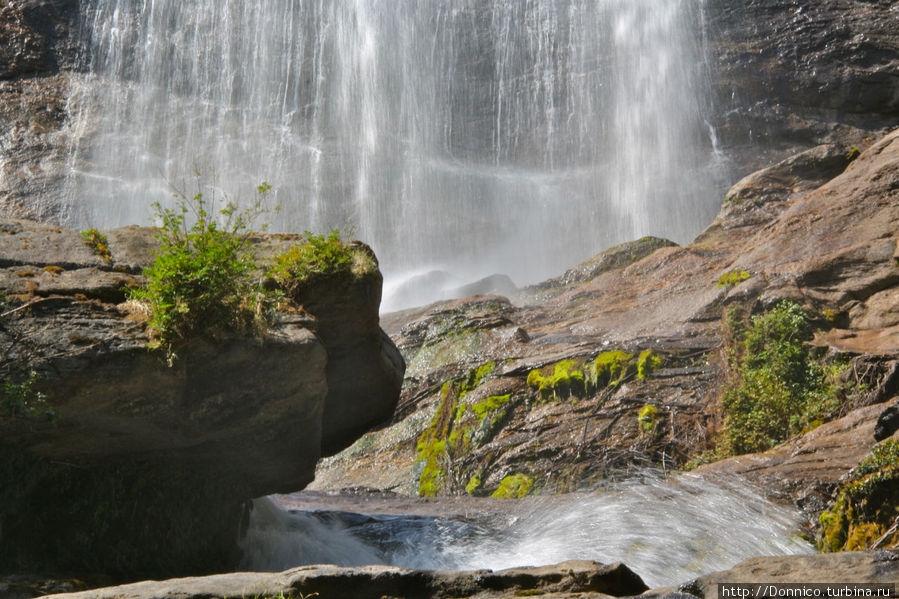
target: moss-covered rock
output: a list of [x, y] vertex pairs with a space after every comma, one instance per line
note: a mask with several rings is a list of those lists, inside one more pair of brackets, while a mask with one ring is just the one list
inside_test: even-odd
[[899, 530], [896, 526], [899, 521], [899, 440], [889, 439], [874, 447], [870, 456], [864, 459], [845, 478], [839, 488], [833, 505], [820, 516], [821, 533], [818, 544], [820, 550], [827, 552], [864, 550], [871, 548], [876, 542], [880, 548], [899, 547]]
[[504, 477], [501, 482], [499, 487], [491, 494], [491, 497], [498, 498], [506, 498], [519, 499], [528, 495], [532, 490], [534, 483], [533, 477], [523, 474], [515, 474]]

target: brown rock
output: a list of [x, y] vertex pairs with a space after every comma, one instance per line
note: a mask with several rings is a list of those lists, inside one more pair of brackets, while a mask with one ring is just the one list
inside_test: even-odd
[[[39, 372], [37, 387], [58, 414], [58, 422], [0, 419], [4, 480], [16, 480], [15, 492], [0, 496], [0, 563], [83, 569], [127, 576], [219, 571], [232, 565], [242, 502], [255, 496], [300, 490], [313, 479], [315, 463], [324, 451], [342, 449], [372, 424], [388, 419], [395, 406], [404, 365], [392, 343], [380, 333], [377, 311], [381, 280], [376, 265], [363, 277], [319, 278], [311, 291], [319, 297], [341, 297], [341, 302], [308, 303], [306, 314], [282, 314], [260, 338], [221, 334], [187, 341], [171, 366], [148, 349], [143, 315], [126, 303], [124, 286], [142, 283], [139, 267], [150, 264], [156, 244], [149, 230], [131, 227], [109, 232], [110, 257], [101, 257], [73, 231], [26, 221], [1, 221], [0, 230], [0, 290], [9, 301], [0, 320], [0, 373], [6, 381], [14, 369]], [[272, 253], [295, 238], [260, 239]], [[342, 426], [322, 425], [330, 403]], [[103, 526], [90, 523], [101, 517]]]

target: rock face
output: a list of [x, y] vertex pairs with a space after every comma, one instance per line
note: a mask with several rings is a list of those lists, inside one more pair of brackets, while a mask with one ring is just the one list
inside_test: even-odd
[[[133, 227], [108, 232], [110, 259], [104, 259], [85, 244], [77, 232], [25, 221], [4, 221], [0, 223], [0, 284], [5, 306], [0, 325], [4, 380], [14, 368], [38, 372], [36, 387], [59, 414], [58, 422], [1, 419], [4, 491], [0, 496], [0, 562], [6, 567], [32, 563], [99, 570], [127, 576], [200, 572], [226, 568], [231, 563], [243, 501], [260, 495], [299, 490], [313, 479], [315, 461], [325, 452], [347, 447], [362, 431], [393, 413], [405, 366], [392, 343], [379, 331], [377, 311], [381, 279], [377, 270], [364, 276], [317, 280], [306, 292], [312, 297], [342, 296], [342, 303], [307, 303], [305, 314], [283, 314], [260, 338], [232, 337], [188, 342], [172, 366], [147, 350], [146, 326], [126, 307], [124, 287], [140, 284], [139, 267], [148, 265], [155, 243], [150, 230]], [[271, 255], [297, 240], [289, 235], [257, 240], [258, 255]], [[167, 538], [168, 547], [159, 546], [159, 537]], [[355, 251], [371, 253], [361, 243]]]
[[896, 6], [888, 0], [861, 2], [846, 0], [794, 1], [778, 0], [754, 0], [738, 3], [715, 1], [706, 3], [708, 36], [716, 97], [715, 124], [721, 142], [739, 174], [745, 174], [816, 145], [838, 141], [861, 145], [866, 136], [896, 125], [899, 112], [899, 33], [895, 30]]
[[[811, 512], [822, 507], [836, 480], [875, 444], [874, 425], [897, 395], [895, 365], [899, 356], [894, 308], [899, 269], [894, 258], [899, 227], [899, 134], [896, 130], [857, 157], [839, 144], [815, 148], [744, 179], [729, 193], [718, 217], [690, 246], [678, 247], [649, 238], [599, 256], [563, 278], [527, 289], [514, 303], [502, 297], [476, 296], [385, 316], [382, 321], [408, 362], [407, 376], [392, 427], [366, 435], [342, 454], [321, 462], [314, 489], [365, 487], [417, 494], [498, 493], [505, 479], [548, 491], [571, 489], [636, 465], [678, 466], [710, 444], [720, 423], [716, 401], [727, 372], [722, 354], [724, 308], [738, 304], [757, 312], [788, 298], [802, 305], [821, 329], [814, 342], [834, 355], [853, 360], [849, 383], [859, 390], [842, 406], [845, 417], [784, 446], [744, 468], [739, 459], [720, 467], [764, 479], [773, 493], [804, 501]], [[627, 357], [626, 367], [602, 374], [599, 365]], [[727, 273], [746, 273], [731, 285], [720, 283]]]
[[81, 54], [77, 39], [80, 0], [58, 0], [35, 2], [16, 0], [0, 6], [0, 216], [54, 219], [61, 207], [51, 192], [61, 187], [65, 173], [67, 140], [61, 133], [68, 118], [66, 111], [70, 74], [78, 70]]

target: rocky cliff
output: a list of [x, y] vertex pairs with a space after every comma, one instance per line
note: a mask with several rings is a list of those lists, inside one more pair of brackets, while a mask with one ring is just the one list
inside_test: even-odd
[[[362, 432], [392, 414], [403, 375], [403, 360], [378, 325], [381, 278], [370, 250], [360, 244], [352, 247], [376, 267], [351, 276], [320, 278], [303, 289], [310, 298], [340, 296], [342, 302], [305, 302], [303, 311], [280, 314], [260, 338], [235, 334], [190, 340], [172, 365], [146, 347], [149, 339], [140, 315], [126, 305], [125, 288], [142, 283], [141, 267], [149, 265], [156, 242], [150, 229], [131, 227], [108, 232], [106, 253], [97, 253], [77, 232], [29, 221], [0, 221], [0, 293], [3, 300], [0, 334], [3, 381], [21, 381], [23, 372], [36, 373], [28, 391], [55, 411], [57, 419], [25, 418], [13, 408], [1, 416], [0, 555], [3, 568], [36, 564], [130, 576], [222, 570], [235, 563], [233, 554], [243, 502], [255, 496], [301, 489], [312, 480], [319, 456], [347, 446]], [[254, 239], [257, 257], [272, 256], [298, 241], [298, 235]]]

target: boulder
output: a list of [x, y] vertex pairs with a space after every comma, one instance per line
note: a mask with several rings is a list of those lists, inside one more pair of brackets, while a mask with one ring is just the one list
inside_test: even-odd
[[[108, 257], [91, 250], [78, 232], [26, 221], [1, 221], [0, 232], [0, 287], [4, 305], [0, 328], [3, 378], [28, 370], [38, 373], [32, 391], [42, 393], [59, 417], [55, 421], [0, 417], [0, 561], [4, 568], [33, 565], [100, 572], [124, 577], [221, 571], [236, 563], [235, 547], [243, 502], [259, 495], [300, 490], [313, 479], [315, 463], [323, 453], [344, 448], [371, 425], [390, 417], [397, 400], [405, 364], [394, 345], [381, 332], [377, 320], [381, 279], [376, 267], [362, 275], [316, 279], [304, 288], [310, 298], [342, 298], [338, 301], [308, 301], [300, 313], [283, 314], [259, 337], [224, 333], [187, 342], [171, 365], [147, 348], [148, 336], [140, 314], [126, 302], [125, 287], [141, 283], [139, 270], [150, 263], [156, 243], [151, 230], [133, 226], [108, 233]], [[284, 235], [254, 239], [259, 257], [270, 256], [299, 238]], [[352, 251], [372, 252], [359, 243]]]

